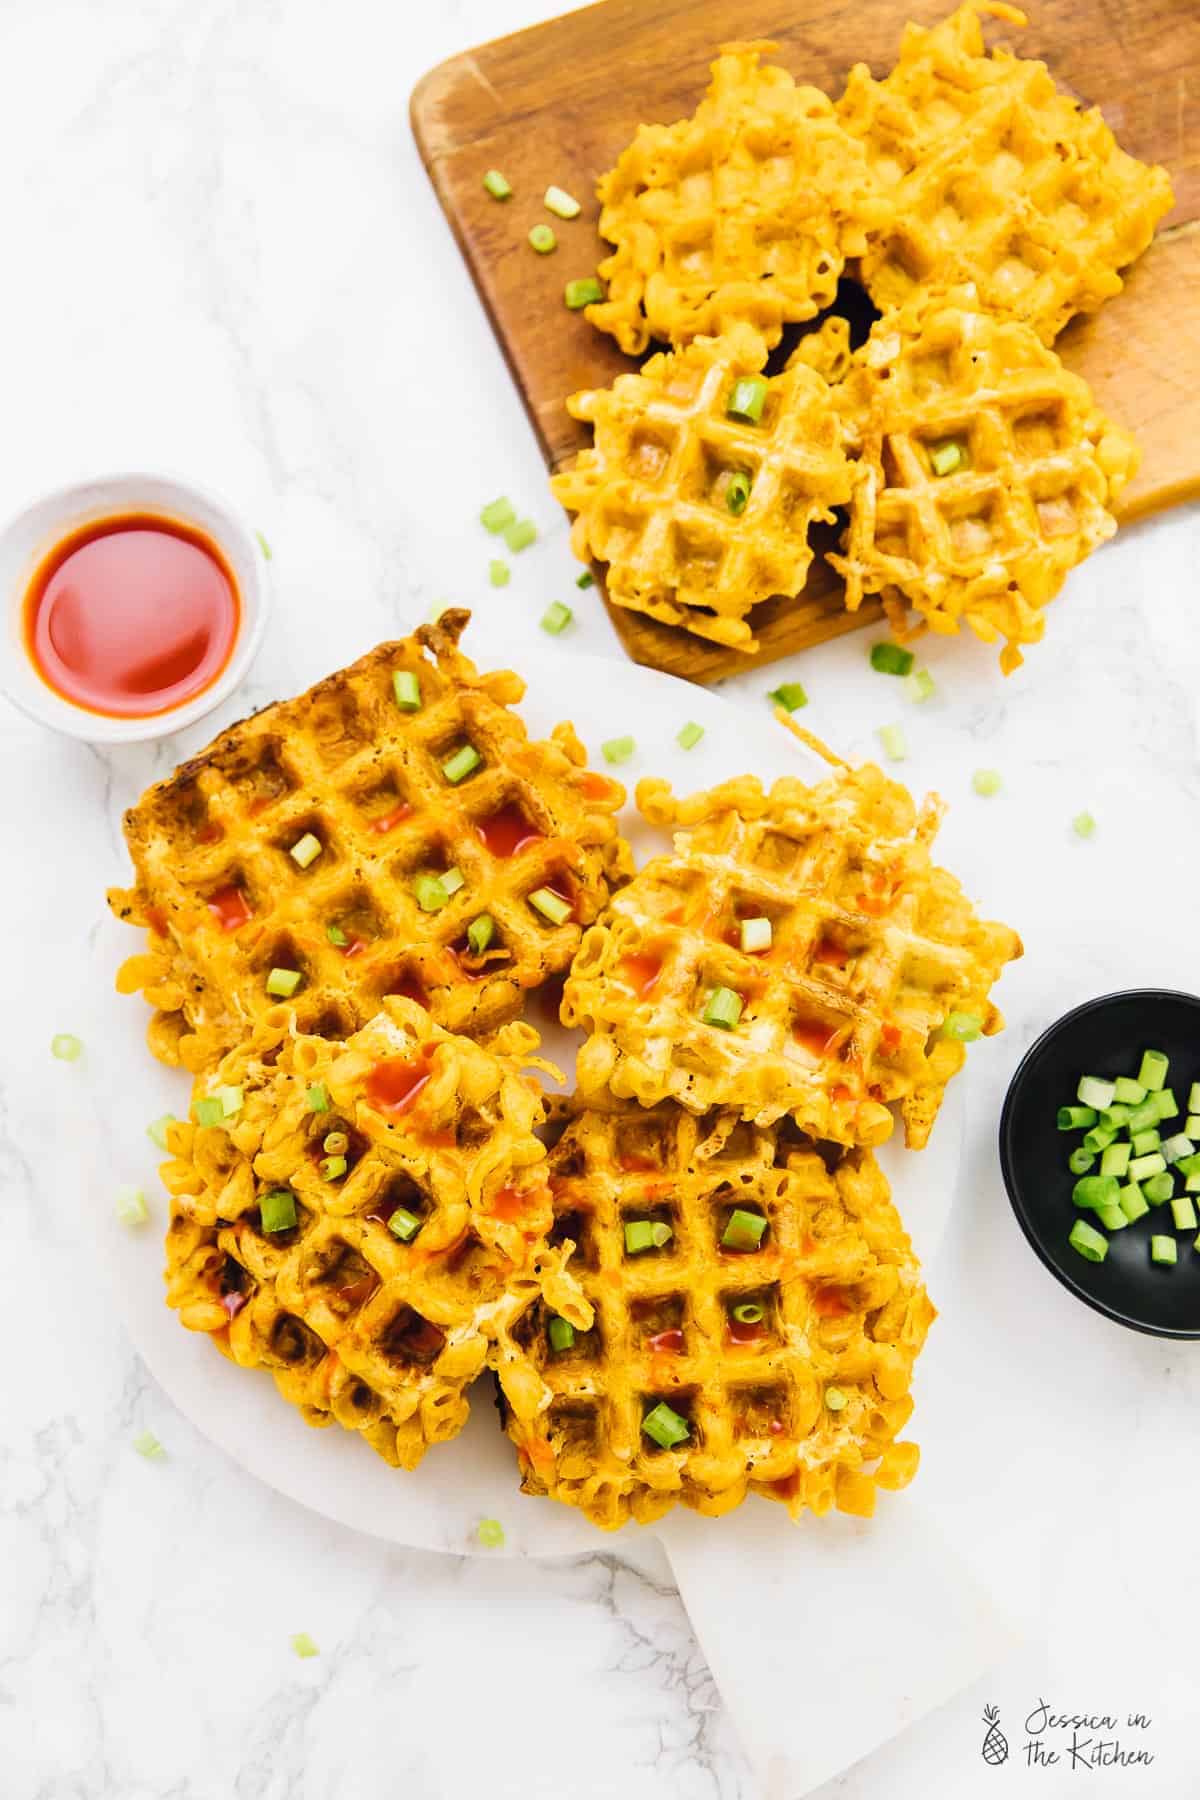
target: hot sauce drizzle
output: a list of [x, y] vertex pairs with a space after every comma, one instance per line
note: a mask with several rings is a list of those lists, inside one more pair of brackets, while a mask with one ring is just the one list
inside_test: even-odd
[[415, 1059], [398, 1056], [385, 1059], [374, 1066], [367, 1079], [364, 1090], [367, 1101], [380, 1112], [398, 1114], [408, 1111], [430, 1079], [432, 1051], [425, 1050]]
[[652, 992], [662, 973], [663, 963], [661, 957], [645, 954], [631, 954], [620, 959], [619, 970], [621, 976], [633, 987], [640, 997], [645, 997]]
[[243, 890], [237, 884], [231, 884], [209, 895], [207, 906], [222, 931], [228, 933], [237, 931], [253, 917], [253, 911]]
[[476, 823], [476, 832], [485, 847], [492, 856], [502, 859], [510, 858], [532, 843], [543, 841], [545, 835], [530, 824], [516, 804], [510, 804]]

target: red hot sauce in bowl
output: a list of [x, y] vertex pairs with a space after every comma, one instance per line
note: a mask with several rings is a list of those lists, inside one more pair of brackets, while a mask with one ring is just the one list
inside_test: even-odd
[[198, 527], [153, 513], [128, 513], [96, 519], [71, 531], [43, 558], [26, 591], [23, 612], [25, 642], [35, 668], [50, 688], [78, 707], [113, 718], [140, 718], [166, 713], [211, 688], [227, 666], [239, 636], [242, 608], [235, 574], [216, 542]]

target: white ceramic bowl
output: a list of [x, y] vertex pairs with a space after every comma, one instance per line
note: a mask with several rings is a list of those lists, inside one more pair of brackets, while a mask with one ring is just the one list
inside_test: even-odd
[[[58, 489], [26, 506], [0, 531], [0, 588], [5, 610], [5, 626], [0, 648], [0, 686], [14, 705], [39, 722], [71, 737], [98, 744], [141, 742], [167, 736], [207, 714], [233, 692], [245, 676], [262, 639], [269, 611], [270, 587], [267, 561], [259, 540], [223, 499], [209, 490], [166, 475], [133, 472], [101, 477]], [[31, 661], [24, 634], [22, 607], [30, 582], [41, 561], [61, 538], [93, 519], [133, 512], [159, 513], [195, 525], [217, 542], [235, 574], [241, 598], [241, 619], [231, 657], [216, 681], [194, 698], [166, 712], [149, 717], [117, 718], [94, 713], [60, 696], [41, 677]]]

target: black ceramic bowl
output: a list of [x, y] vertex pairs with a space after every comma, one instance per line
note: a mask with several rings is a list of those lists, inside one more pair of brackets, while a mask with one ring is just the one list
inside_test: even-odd
[[[1200, 998], [1167, 990], [1149, 989], [1116, 993], [1087, 1002], [1058, 1020], [1032, 1045], [1013, 1077], [1002, 1112], [999, 1148], [1005, 1184], [1018, 1222], [1042, 1262], [1069, 1290], [1099, 1312], [1124, 1325], [1151, 1334], [1175, 1338], [1200, 1338], [1200, 1252], [1193, 1248], [1194, 1232], [1175, 1232], [1168, 1206], [1156, 1207], [1138, 1222], [1110, 1235], [1108, 1253], [1103, 1263], [1088, 1263], [1067, 1242], [1076, 1218], [1095, 1222], [1072, 1202], [1074, 1181], [1066, 1162], [1082, 1134], [1057, 1130], [1057, 1108], [1074, 1103], [1081, 1074], [1136, 1077], [1142, 1050], [1160, 1049], [1171, 1059], [1167, 1082], [1178, 1095], [1181, 1111], [1168, 1129], [1182, 1131], [1189, 1085], [1200, 1078]], [[1152, 1231], [1175, 1236], [1179, 1259], [1174, 1266], [1157, 1266], [1150, 1261], [1149, 1240]]]

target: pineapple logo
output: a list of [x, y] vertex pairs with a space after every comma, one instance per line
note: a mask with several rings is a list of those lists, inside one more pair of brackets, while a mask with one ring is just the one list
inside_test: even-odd
[[992, 1705], [986, 1707], [982, 1716], [988, 1728], [982, 1746], [981, 1754], [984, 1761], [991, 1766], [1000, 1766], [1007, 1760], [1009, 1752], [1008, 1742], [1000, 1728], [998, 1707]]

